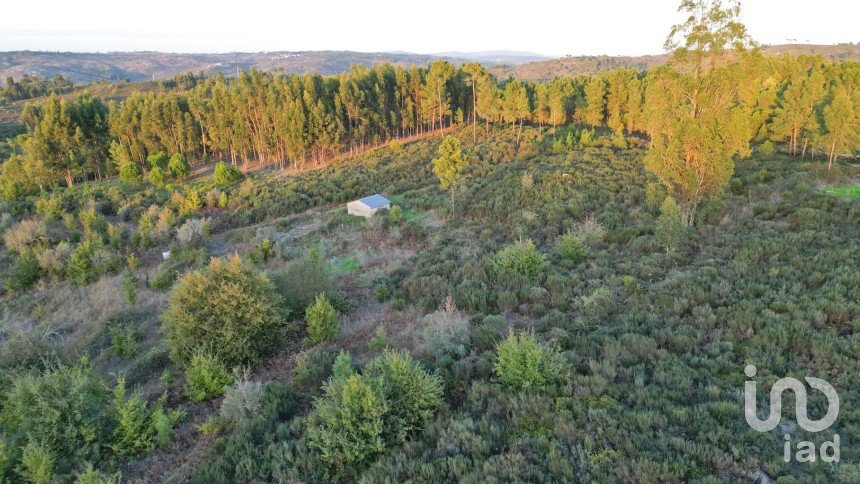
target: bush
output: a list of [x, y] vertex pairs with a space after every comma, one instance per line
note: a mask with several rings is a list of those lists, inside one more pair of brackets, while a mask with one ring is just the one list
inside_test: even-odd
[[31, 441], [24, 448], [22, 452], [20, 465], [16, 469], [20, 476], [27, 481], [36, 484], [46, 484], [51, 480], [54, 470], [54, 457], [48, 449]]
[[86, 285], [94, 281], [100, 275], [95, 259], [96, 252], [103, 248], [102, 243], [97, 239], [91, 238], [87, 238], [76, 246], [70, 256], [66, 271], [69, 280], [74, 283], [80, 285]]
[[407, 352], [387, 350], [383, 354], [373, 359], [364, 369], [363, 375], [381, 382], [382, 394], [386, 400], [388, 409], [383, 418], [384, 425], [383, 436], [387, 446], [398, 445], [404, 442], [413, 433], [422, 429], [443, 402], [441, 380], [438, 375], [430, 374], [419, 366]]
[[167, 169], [168, 159], [167, 153], [162, 151], [150, 154], [146, 157], [147, 164], [150, 170], [158, 169], [163, 170]]
[[505, 272], [513, 273], [531, 278], [535, 278], [542, 273], [549, 266], [545, 255], [539, 252], [531, 240], [527, 240], [507, 246], [497, 253], [495, 260], [498, 268]]
[[132, 161], [126, 161], [119, 166], [119, 178], [122, 183], [129, 184], [139, 184], [142, 180], [142, 176], [138, 164]]
[[137, 332], [132, 329], [123, 329], [115, 328], [110, 331], [111, 339], [111, 344], [110, 353], [123, 358], [130, 358], [137, 354], [138, 348], [137, 349], [138, 336]]
[[167, 181], [167, 176], [164, 171], [164, 170], [158, 167], [155, 167], [150, 170], [148, 175], [148, 179], [151, 184], [156, 187], [164, 187]]
[[318, 344], [333, 339], [339, 331], [338, 315], [337, 311], [323, 294], [319, 294], [313, 304], [306, 309], [305, 316], [309, 337], [312, 344]]
[[606, 235], [606, 230], [601, 224], [592, 217], [588, 217], [577, 223], [574, 227], [573, 233], [580, 238], [588, 245], [596, 245], [603, 241]]
[[79, 463], [96, 459], [103, 443], [110, 441], [111, 416], [110, 411], [110, 394], [103, 380], [96, 375], [89, 366], [82, 364], [74, 367], [61, 366], [47, 369], [41, 372], [29, 372], [13, 377], [5, 393], [0, 421], [8, 439], [18, 447], [22, 447], [29, 443], [36, 445], [54, 457], [54, 472], [64, 473]]
[[676, 250], [684, 238], [685, 228], [681, 211], [679, 206], [672, 197], [666, 197], [660, 209], [660, 215], [656, 223], [655, 230], [655, 234], [661, 246], [668, 251]]
[[514, 391], [527, 390], [534, 390], [541, 391], [552, 385], [559, 383], [567, 374], [566, 363], [561, 355], [556, 349], [543, 346], [538, 343], [533, 334], [527, 333], [514, 333], [511, 329], [506, 339], [500, 342], [496, 347], [497, 361], [494, 367], [496, 375], [503, 386]]
[[186, 157], [178, 153], [176, 153], [169, 159], [167, 167], [173, 179], [178, 180], [184, 180], [190, 173], [190, 165]]
[[181, 364], [187, 364], [194, 353], [199, 349], [204, 348], [212, 352], [221, 362], [231, 367], [255, 362], [262, 356], [270, 354], [280, 345], [283, 319], [277, 308], [279, 301], [269, 280], [264, 276], [243, 265], [239, 257], [235, 256], [228, 260], [213, 258], [207, 268], [188, 273], [179, 280], [169, 296], [167, 309], [163, 315], [166, 340], [171, 350], [173, 359]]
[[178, 275], [178, 266], [173, 260], [168, 260], [163, 262], [157, 267], [155, 272], [149, 280], [149, 286], [154, 289], [162, 291], [169, 289], [174, 283]]
[[337, 350], [331, 346], [327, 345], [318, 345], [296, 355], [296, 360], [291, 383], [294, 386], [308, 392], [313, 393], [317, 392], [329, 377], [332, 370], [332, 366], [336, 359], [337, 354]]
[[317, 453], [319, 464], [327, 478], [347, 477], [351, 472], [355, 475], [385, 450], [385, 443], [383, 439], [384, 426], [383, 417], [388, 410], [385, 398], [380, 388], [367, 378], [357, 375], [352, 375], [345, 379], [330, 379], [325, 386], [325, 397], [315, 400], [313, 424], [308, 429], [308, 446]]
[[216, 163], [214, 170], [214, 179], [216, 184], [224, 186], [242, 179], [243, 175], [239, 169], [233, 165], [229, 165], [223, 162]]
[[49, 222], [60, 219], [63, 215], [62, 202], [59, 197], [51, 197], [49, 198], [40, 198], [35, 201], [34, 206], [35, 211], [45, 222]]
[[137, 300], [137, 289], [138, 279], [130, 269], [124, 272], [121, 285], [127, 302], [131, 305], [135, 304]]
[[66, 274], [66, 268], [72, 252], [72, 247], [68, 242], [62, 241], [53, 248], [45, 250], [37, 255], [39, 265], [46, 277], [55, 280], [60, 280], [64, 278]]
[[7, 249], [13, 253], [21, 254], [28, 251], [44, 247], [50, 242], [44, 222], [35, 220], [23, 220], [3, 231], [3, 239]]
[[187, 219], [176, 231], [176, 239], [182, 244], [190, 244], [199, 242], [203, 240], [206, 225], [212, 223], [207, 220], [195, 219]]
[[84, 471], [79, 474], [74, 482], [77, 484], [118, 484], [120, 481], [120, 473], [118, 472], [112, 475], [108, 475], [101, 471], [93, 468], [92, 464], [88, 464]]
[[233, 422], [237, 422], [252, 417], [261, 409], [263, 392], [264, 387], [262, 383], [250, 380], [250, 370], [246, 367], [241, 374], [237, 373], [232, 386], [228, 387], [226, 391], [220, 407], [220, 416], [226, 420]]
[[561, 237], [558, 244], [558, 254], [564, 259], [570, 260], [574, 262], [581, 262], [585, 256], [585, 244], [582, 237], [572, 234], [566, 234]]
[[300, 315], [304, 313], [307, 306], [313, 302], [317, 295], [324, 293], [329, 294], [333, 291], [330, 278], [330, 270], [327, 263], [321, 258], [308, 255], [299, 260], [288, 263], [282, 270], [270, 273], [270, 277], [285, 306], [294, 314]]
[[191, 360], [186, 371], [185, 393], [193, 402], [199, 402], [223, 395], [225, 391], [225, 387], [230, 384], [231, 379], [223, 364], [210, 352], [200, 350], [192, 355]]
[[383, 302], [387, 301], [390, 297], [390, 292], [386, 283], [380, 283], [375, 286], [375, 295], [378, 302]]
[[5, 277], [5, 285], [8, 291], [13, 292], [26, 290], [34, 286], [41, 276], [42, 271], [36, 255], [31, 252], [27, 252], [17, 257], [12, 265], [8, 270]]
[[392, 205], [389, 211], [388, 216], [389, 221], [391, 225], [398, 225], [401, 221], [403, 217], [403, 211], [401, 207], [397, 205]]
[[112, 404], [112, 409], [115, 415], [116, 425], [114, 432], [114, 441], [112, 448], [118, 455], [127, 456], [137, 455], [149, 452], [155, 444], [156, 432], [156, 421], [159, 415], [163, 415], [163, 407], [166, 396], [150, 406], [140, 394], [134, 394], [130, 397], [126, 396], [125, 380], [120, 378], [114, 390], [114, 398]]
[[465, 316], [451, 306], [427, 315], [422, 320], [423, 326], [422, 335], [428, 352], [438, 360], [448, 356], [459, 358], [465, 356], [468, 351], [469, 337], [469, 323]]

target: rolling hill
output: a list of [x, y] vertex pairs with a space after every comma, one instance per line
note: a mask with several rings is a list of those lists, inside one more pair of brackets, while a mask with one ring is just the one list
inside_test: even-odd
[[[167, 78], [182, 72], [220, 73], [230, 76], [241, 70], [253, 68], [269, 71], [280, 69], [290, 73], [315, 72], [325, 75], [347, 72], [352, 64], [370, 65], [385, 62], [403, 65], [425, 65], [435, 59], [447, 59], [453, 62], [476, 61], [485, 64], [500, 78], [513, 77], [521, 79], [542, 80], [565, 75], [592, 74], [599, 71], [617, 68], [647, 69], [664, 63], [667, 55], [623, 56], [568, 56], [556, 59], [550, 59], [535, 53], [501, 50], [481, 52], [443, 52], [432, 54], [418, 54], [406, 52], [391, 52], [369, 53], [346, 51], [311, 51], [293, 52], [287, 51], [244, 53], [238, 52], [209, 54], [148, 52], [75, 53], [71, 52], [17, 51], [0, 52], [0, 76], [18, 78], [24, 74], [50, 77], [58, 73], [66, 76], [76, 83], [86, 83], [103, 80], [114, 81], [137, 81]], [[860, 60], [860, 45], [850, 44], [828, 45], [787, 44], [762, 47], [763, 52], [770, 55], [791, 54], [822, 55], [827, 58], [842, 60]]]
[[[537, 80], [545, 80], [560, 76], [583, 75], [591, 75], [597, 72], [619, 68], [648, 69], [665, 63], [668, 57], [665, 53], [660, 55], [628, 56], [568, 56], [556, 59], [525, 63], [518, 65], [500, 65], [492, 67], [491, 71], [499, 78], [513, 77], [518, 79]], [[820, 55], [826, 58], [836, 60], [860, 60], [860, 45], [855, 44], [822, 45], [806, 44], [763, 45], [761, 49], [765, 55], [772, 55], [776, 56], [785, 54], [800, 55]]]

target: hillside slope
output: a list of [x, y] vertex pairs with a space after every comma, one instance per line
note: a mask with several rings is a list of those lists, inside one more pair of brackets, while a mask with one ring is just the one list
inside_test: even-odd
[[424, 65], [437, 57], [427, 55], [404, 53], [367, 53], [344, 51], [277, 52], [203, 54], [184, 53], [138, 52], [90, 53], [17, 51], [0, 53], [0, 76], [17, 78], [26, 73], [48, 77], [61, 73], [77, 83], [92, 82], [102, 80], [125, 80], [136, 81], [167, 78], [182, 72], [203, 72], [208, 74], [221, 73], [225, 75], [235, 75], [237, 70], [260, 69], [268, 71], [280, 69], [293, 73], [314, 71], [324, 75], [346, 72], [352, 64], [369, 65], [386, 62], [408, 65]]
[[[660, 55], [628, 56], [568, 56], [557, 59], [528, 63], [516, 66], [497, 66], [490, 69], [499, 78], [513, 77], [518, 79], [539, 80], [545, 80], [560, 76], [583, 75], [591, 75], [597, 72], [619, 68], [649, 69], [667, 62], [668, 55]], [[854, 44], [826, 45], [796, 44], [762, 46], [762, 54], [775, 56], [784, 54], [801, 55], [820, 55], [827, 59], [838, 60], [860, 60], [860, 45]]]

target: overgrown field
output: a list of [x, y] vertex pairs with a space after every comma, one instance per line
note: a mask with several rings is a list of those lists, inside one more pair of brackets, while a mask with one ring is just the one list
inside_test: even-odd
[[[473, 142], [471, 127], [454, 128], [471, 163], [452, 202], [430, 169], [441, 139], [391, 144], [343, 162], [301, 174], [265, 173], [245, 177], [224, 171], [184, 184], [83, 184], [2, 206], [2, 392], [0, 472], [8, 479], [102, 477], [203, 482], [295, 481], [423, 482], [604, 481], [738, 481], [766, 474], [781, 481], [860, 481], [860, 390], [857, 386], [860, 314], [860, 206], [852, 191], [860, 170], [847, 163], [804, 162], [778, 154], [739, 161], [726, 193], [702, 206], [696, 228], [667, 227], [660, 212], [667, 194], [643, 166], [644, 141], [604, 135], [584, 144], [575, 128], [526, 128], [518, 148], [511, 129], [496, 125]], [[769, 387], [782, 376], [823, 378], [837, 389], [842, 406], [834, 427], [814, 435], [793, 424], [793, 404], [785, 405], [784, 424], [765, 434], [749, 428], [744, 417], [744, 367], [758, 367], [759, 408], [764, 408]], [[794, 442], [842, 439], [840, 463], [782, 461], [785, 434]], [[396, 207], [367, 221], [347, 215], [344, 202], [375, 192], [389, 197]], [[821, 392], [811, 392], [809, 418], [821, 418], [828, 404]]]

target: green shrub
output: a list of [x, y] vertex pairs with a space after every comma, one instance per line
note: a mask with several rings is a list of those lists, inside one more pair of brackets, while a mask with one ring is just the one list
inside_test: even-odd
[[585, 256], [585, 243], [581, 237], [573, 234], [566, 234], [560, 238], [557, 249], [558, 253], [562, 258], [576, 262], [581, 262]]
[[5, 275], [5, 285], [8, 291], [13, 292], [26, 290], [34, 286], [41, 276], [42, 271], [36, 255], [31, 252], [26, 252], [17, 257], [12, 265], [7, 271]]
[[127, 302], [132, 305], [136, 304], [137, 298], [137, 286], [138, 280], [134, 274], [131, 270], [127, 270], [123, 275], [121, 284]]
[[55, 473], [65, 473], [79, 463], [98, 459], [100, 447], [110, 440], [111, 419], [110, 408], [110, 393], [104, 381], [95, 374], [89, 366], [83, 364], [73, 367], [62, 366], [47, 369], [41, 372], [28, 372], [13, 377], [5, 393], [0, 421], [8, 439], [20, 448], [30, 442], [53, 456]]
[[497, 361], [494, 368], [496, 375], [503, 386], [514, 391], [527, 390], [543, 390], [562, 381], [567, 375], [566, 363], [561, 355], [556, 349], [540, 345], [533, 334], [527, 333], [514, 333], [511, 329], [506, 339], [500, 342], [496, 347]]
[[119, 167], [119, 178], [122, 183], [129, 184], [137, 184], [142, 181], [142, 177], [139, 165], [132, 161], [123, 162]]
[[363, 370], [363, 375], [381, 382], [382, 393], [387, 403], [387, 411], [383, 417], [384, 426], [383, 437], [387, 446], [398, 445], [406, 441], [407, 437], [422, 429], [443, 402], [442, 393], [442, 382], [438, 375], [430, 374], [419, 366], [407, 352], [387, 350], [372, 360]]
[[178, 276], [178, 269], [177, 265], [174, 261], [168, 260], [163, 262], [157, 267], [155, 272], [149, 280], [149, 286], [153, 289], [163, 291], [172, 287]]
[[314, 422], [308, 429], [308, 446], [317, 453], [319, 464], [327, 478], [343, 478], [356, 475], [365, 466], [374, 460], [385, 448], [383, 433], [385, 429], [383, 418], [388, 409], [382, 390], [372, 381], [360, 375], [353, 375], [343, 379], [330, 379], [324, 387], [325, 395], [314, 402]]
[[75, 481], [75, 484], [118, 484], [120, 481], [121, 474], [118, 472], [112, 475], [108, 475], [101, 471], [93, 468], [92, 464], [88, 464], [83, 472], [79, 473]]
[[229, 165], [223, 162], [220, 162], [216, 164], [214, 171], [214, 179], [216, 184], [224, 186], [224, 185], [228, 185], [243, 178], [243, 175], [239, 169], [233, 165]]
[[309, 255], [298, 260], [289, 262], [283, 269], [269, 274], [277, 292], [283, 300], [285, 306], [294, 314], [300, 315], [304, 313], [308, 305], [314, 302], [317, 295], [325, 293], [331, 295], [332, 289], [330, 271], [328, 265], [322, 258]]
[[333, 347], [328, 345], [319, 345], [311, 348], [304, 352], [297, 354], [291, 382], [294, 387], [299, 388], [310, 393], [314, 393], [318, 391], [331, 374], [332, 366], [336, 359], [338, 351]]
[[185, 274], [177, 283], [169, 296], [167, 309], [163, 315], [165, 334], [173, 359], [181, 364], [187, 364], [191, 357], [198, 349], [205, 348], [226, 365], [231, 367], [255, 362], [261, 357], [272, 353], [280, 344], [283, 319], [277, 308], [279, 301], [269, 280], [246, 266], [235, 256], [228, 260], [213, 258], [207, 268]]
[[186, 370], [185, 394], [194, 402], [199, 402], [223, 395], [225, 391], [225, 387], [230, 384], [231, 378], [224, 366], [213, 353], [200, 350], [193, 354]]
[[685, 227], [681, 210], [679, 206], [672, 197], [666, 197], [660, 209], [660, 215], [656, 223], [655, 229], [655, 233], [661, 246], [668, 251], [676, 250], [682, 242], [685, 234]]
[[138, 347], [137, 349], [138, 336], [137, 332], [132, 329], [127, 328], [125, 329], [114, 328], [110, 330], [111, 340], [111, 354], [125, 358], [129, 358], [137, 354]]
[[384, 350], [389, 347], [391, 343], [387, 336], [387, 331], [385, 327], [379, 324], [375, 329], [374, 335], [368, 343], [368, 347], [370, 351], [375, 352], [380, 352]]
[[150, 406], [140, 394], [134, 394], [130, 397], [126, 396], [125, 379], [120, 378], [114, 390], [114, 396], [112, 404], [112, 410], [115, 415], [116, 425], [114, 432], [112, 449], [119, 455], [130, 456], [148, 453], [153, 447], [155, 443], [156, 431], [155, 425], [157, 416], [163, 413], [163, 407], [166, 396], [161, 400]]
[[168, 159], [169, 159], [167, 153], [160, 151], [155, 153], [149, 154], [146, 159], [147, 163], [149, 169], [152, 170], [157, 168], [163, 170], [167, 169]]
[[331, 340], [336, 336], [340, 329], [337, 310], [331, 304], [324, 294], [319, 294], [316, 299], [315, 302], [306, 309], [305, 316], [309, 337], [312, 344], [317, 344]]
[[389, 221], [391, 225], [398, 225], [403, 218], [403, 211], [401, 207], [397, 205], [392, 205], [389, 211], [388, 216]]
[[76, 246], [70, 256], [66, 271], [69, 280], [74, 283], [80, 285], [86, 285], [92, 282], [101, 275], [96, 264], [94, 259], [97, 251], [103, 248], [103, 244], [97, 239], [87, 238]]
[[170, 157], [167, 167], [173, 179], [178, 180], [184, 180], [190, 173], [191, 168], [187, 158], [183, 155], [176, 153]]
[[51, 480], [54, 470], [54, 456], [48, 449], [31, 441], [23, 449], [19, 466], [16, 469], [19, 475], [26, 481], [36, 484], [46, 484]]
[[337, 379], [344, 379], [354, 374], [355, 372], [350, 355], [348, 352], [341, 350], [332, 365], [332, 378]]
[[159, 448], [163, 448], [168, 446], [173, 435], [173, 428], [175, 423], [167, 414], [162, 411], [158, 411], [156, 414], [154, 423], [156, 435], [156, 443]]
[[498, 268], [505, 272], [509, 272], [524, 276], [531, 278], [535, 278], [542, 273], [549, 266], [545, 255], [539, 252], [531, 240], [527, 240], [513, 244], [507, 246], [497, 253], [495, 260]]
[[167, 176], [164, 170], [159, 167], [155, 167], [150, 170], [148, 176], [149, 183], [156, 187], [164, 187], [167, 181]]
[[374, 290], [376, 298], [378, 302], [383, 302], [387, 301], [390, 297], [390, 293], [387, 284], [383, 283], [380, 283], [375, 286], [375, 290]]

